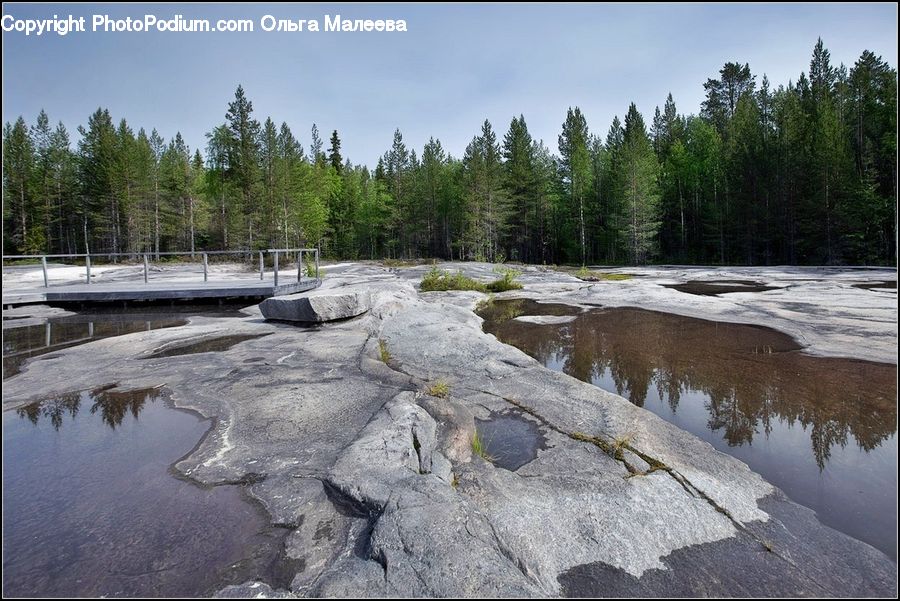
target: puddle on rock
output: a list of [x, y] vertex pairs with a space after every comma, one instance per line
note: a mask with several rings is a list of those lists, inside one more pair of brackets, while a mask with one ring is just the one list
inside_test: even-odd
[[225, 586], [259, 578], [275, 586], [288, 586], [291, 575], [283, 573], [283, 539], [288, 530], [272, 527], [262, 508], [247, 499], [239, 486], [203, 487], [174, 475], [169, 466], [191, 451], [209, 428], [211, 422], [194, 413], [172, 408], [161, 389], [123, 391], [109, 388], [66, 395], [3, 413], [3, 591], [5, 596], [78, 597], [207, 596]]
[[209, 317], [247, 317], [239, 311], [239, 305], [192, 305], [154, 306], [150, 305], [137, 308], [115, 309], [109, 307], [84, 311], [77, 314], [45, 319], [43, 323], [35, 324], [33, 319], [22, 325], [17, 324], [18, 319], [3, 319], [3, 334], [2, 378], [6, 379], [18, 373], [28, 359], [93, 341], [138, 332], [185, 325], [190, 315], [201, 315]]
[[743, 292], [761, 292], [778, 289], [776, 286], [767, 286], [759, 282], [747, 280], [723, 280], [701, 281], [697, 280], [684, 283], [664, 286], [681, 292], [698, 295], [711, 296], [728, 293]]
[[557, 303], [539, 303], [530, 299], [511, 299], [502, 301], [489, 301], [479, 306], [477, 313], [488, 323], [498, 324], [525, 315], [558, 316], [557, 317], [578, 315], [582, 311], [578, 307]]
[[517, 411], [512, 410], [493, 415], [487, 420], [476, 419], [476, 429], [487, 454], [495, 465], [513, 471], [535, 459], [539, 449], [545, 449], [546, 440], [537, 424], [521, 415]]
[[[814, 509], [823, 523], [877, 547], [896, 560], [897, 526], [897, 366], [850, 359], [817, 357], [805, 354], [791, 337], [766, 327], [715, 322], [632, 308], [586, 310], [569, 323], [541, 325], [518, 320], [486, 321], [483, 330], [531, 355], [546, 366], [568, 374], [626, 398], [743, 461], [798, 503]], [[516, 310], [538, 315], [545, 305], [530, 303]], [[500, 315], [503, 306], [491, 309]]]
[[870, 282], [853, 284], [853, 287], [870, 290], [877, 289], [890, 289], [897, 290], [897, 280], [892, 281]]
[[209, 352], [223, 352], [242, 342], [266, 336], [270, 334], [239, 335], [235, 335], [206, 338], [196, 342], [171, 346], [142, 358], [147, 359], [151, 359], [168, 357]]

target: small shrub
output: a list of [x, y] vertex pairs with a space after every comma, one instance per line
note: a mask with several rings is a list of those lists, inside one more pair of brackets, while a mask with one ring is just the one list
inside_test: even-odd
[[426, 392], [431, 396], [442, 398], [449, 396], [450, 390], [449, 384], [444, 379], [438, 379], [426, 388]]
[[471, 290], [481, 292], [485, 292], [487, 289], [485, 285], [471, 278], [464, 276], [461, 271], [452, 273], [432, 267], [425, 275], [420, 285], [420, 289], [424, 292], [435, 291], [464, 290]]
[[391, 356], [386, 343], [383, 339], [379, 339], [378, 343], [379, 347], [380, 358], [384, 364], [388, 364], [391, 360]]
[[520, 271], [513, 269], [500, 269], [498, 272], [502, 277], [487, 285], [487, 289], [492, 292], [498, 293], [510, 290], [517, 290], [523, 288], [522, 284], [514, 280], [522, 273]]

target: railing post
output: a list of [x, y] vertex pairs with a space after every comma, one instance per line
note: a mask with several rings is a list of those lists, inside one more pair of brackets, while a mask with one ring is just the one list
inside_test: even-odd
[[147, 284], [148, 282], [148, 256], [145, 252], [143, 255], [143, 269], [144, 283]]
[[85, 255], [86, 261], [86, 281], [89, 286], [91, 283], [91, 266], [89, 253]]
[[45, 347], [51, 347], [51, 324], [48, 320], [45, 325]]
[[[279, 251], [275, 249], [274, 254], [274, 287], [277, 288], [278, 284], [279, 262]], [[273, 292], [274, 294], [274, 289]]]
[[260, 276], [260, 280], [264, 280], [264, 255], [263, 251], [259, 251], [259, 262]]
[[319, 280], [319, 250], [317, 247], [315, 250], [315, 274], [316, 280]]
[[46, 255], [41, 257], [42, 264], [44, 287], [49, 288]]
[[302, 259], [303, 255], [303, 251], [299, 249], [297, 256], [297, 281], [298, 283], [302, 282], [302, 267], [303, 263]]
[[206, 252], [202, 253], [203, 268], [204, 282], [208, 282], [208, 256]]

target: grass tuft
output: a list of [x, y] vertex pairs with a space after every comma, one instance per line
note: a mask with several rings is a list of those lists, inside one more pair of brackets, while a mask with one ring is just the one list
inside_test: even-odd
[[378, 341], [380, 357], [383, 363], [388, 364], [392, 358], [386, 343], [383, 339], [379, 339]]
[[443, 379], [438, 379], [426, 388], [426, 393], [437, 398], [446, 398], [449, 396], [450, 390], [449, 384]]
[[472, 452], [486, 461], [493, 462], [494, 458], [488, 453], [486, 444], [485, 444], [476, 428], [472, 437], [471, 444]]
[[582, 266], [574, 275], [578, 278], [584, 281], [596, 282], [599, 281], [624, 281], [632, 279], [633, 275], [629, 274], [615, 273], [608, 273], [589, 270], [586, 266]]

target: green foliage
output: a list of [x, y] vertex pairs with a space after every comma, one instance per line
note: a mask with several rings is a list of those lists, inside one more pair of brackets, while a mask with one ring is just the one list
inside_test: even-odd
[[521, 273], [513, 269], [497, 269], [498, 273], [502, 273], [502, 277], [492, 282], [485, 284], [464, 275], [459, 271], [452, 273], [434, 267], [426, 273], [420, 285], [420, 290], [424, 292], [458, 290], [496, 293], [511, 290], [521, 289], [522, 285], [514, 280]]
[[486, 443], [482, 439], [480, 434], [476, 428], [473, 433], [471, 441], [471, 447], [473, 454], [489, 462], [493, 462], [495, 458], [489, 454]]
[[[399, 129], [375, 168], [352, 164], [343, 154], [336, 130], [327, 150], [314, 124], [307, 152], [287, 125], [255, 114], [249, 95], [239, 85], [219, 124], [211, 123], [204, 152], [189, 148], [179, 133], [165, 140], [154, 130], [137, 130], [102, 107], [89, 115], [74, 147], [63, 124], [55, 126], [43, 110], [31, 126], [21, 117], [3, 127], [3, 217], [5, 253], [142, 252], [317, 247], [325, 257], [412, 260], [422, 257], [502, 263], [507, 259], [535, 264], [726, 263], [894, 264], [896, 255], [897, 69], [867, 50], [850, 68], [834, 65], [821, 39], [813, 49], [808, 71], [779, 87], [755, 76], [747, 63], [728, 62], [703, 85], [706, 96], [699, 116], [679, 114], [671, 93], [653, 113], [649, 129], [633, 104], [623, 120], [615, 117], [605, 137], [590, 131], [579, 107], [569, 108], [558, 136], [559, 156], [531, 136], [523, 115], [513, 118], [501, 140], [487, 119], [458, 159], [433, 137], [420, 149], [408, 148]], [[432, 280], [443, 289], [515, 289], [512, 277], [488, 285], [454, 276]]]
[[462, 290], [469, 290], [481, 292], [487, 292], [487, 286], [471, 278], [464, 276], [460, 270], [454, 273], [438, 269], [434, 267], [424, 276], [419, 289], [424, 292], [437, 291]]
[[431, 383], [426, 389], [426, 393], [437, 398], [448, 398], [450, 391], [449, 383], [443, 379], [438, 379]]
[[499, 268], [495, 268], [495, 271], [501, 274], [500, 278], [486, 285], [486, 289], [493, 293], [497, 293], [512, 290], [522, 289], [522, 284], [514, 280], [522, 273], [516, 269]]

